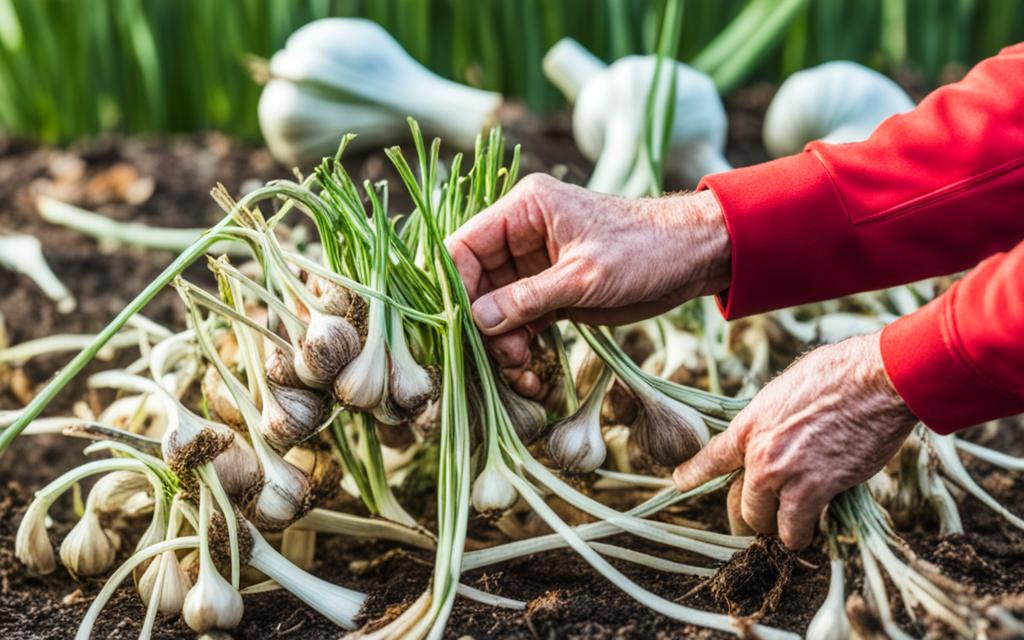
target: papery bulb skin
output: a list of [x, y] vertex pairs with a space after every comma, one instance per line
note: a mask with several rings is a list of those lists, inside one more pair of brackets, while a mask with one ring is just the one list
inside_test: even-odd
[[45, 524], [49, 502], [38, 497], [33, 500], [20, 522], [15, 541], [15, 554], [19, 561], [23, 563], [32, 574], [39, 575], [46, 575], [53, 572], [56, 567], [56, 557], [49, 539]]
[[214, 417], [237, 431], [244, 431], [245, 423], [242, 414], [215, 367], [209, 366], [204, 374], [201, 385], [201, 389], [209, 409]]
[[520, 439], [526, 444], [533, 442], [543, 431], [546, 424], [546, 411], [542, 405], [520, 395], [511, 389], [503, 382], [499, 382], [498, 387], [499, 395], [515, 430]]
[[265, 360], [264, 365], [267, 379], [274, 384], [297, 388], [303, 387], [304, 383], [296, 371], [294, 357], [276, 345], [267, 346], [268, 355]]
[[440, 425], [440, 414], [441, 404], [439, 399], [428, 401], [424, 406], [408, 423], [411, 429], [421, 438], [426, 438], [435, 433]]
[[547, 449], [549, 455], [559, 468], [571, 473], [580, 474], [589, 473], [600, 467], [607, 455], [607, 449], [602, 433], [598, 415], [592, 412], [588, 415], [578, 412], [554, 425], [549, 435]]
[[476, 511], [483, 514], [500, 513], [512, 507], [518, 496], [517, 491], [507, 479], [503, 476], [502, 472], [488, 464], [474, 481], [471, 494], [471, 501]]
[[264, 401], [260, 426], [261, 431], [269, 443], [279, 451], [284, 451], [316, 434], [324, 419], [326, 404], [323, 396], [310, 390], [273, 384], [268, 382], [271, 397]]
[[294, 447], [285, 456], [285, 461], [302, 471], [309, 479], [310, 488], [307, 498], [307, 502], [303, 510], [308, 511], [336, 495], [340, 489], [343, 472], [341, 465], [328, 448], [317, 445], [311, 448], [307, 447]]
[[346, 317], [349, 313], [356, 297], [348, 288], [336, 284], [318, 277], [319, 300], [325, 311], [329, 314], [341, 317]]
[[632, 391], [618, 380], [615, 380], [604, 397], [602, 408], [602, 418], [606, 424], [630, 424], [636, 420], [640, 410], [640, 405]]
[[693, 456], [706, 444], [710, 437], [707, 427], [699, 413], [693, 409], [668, 397], [641, 397], [641, 407], [636, 419], [630, 427], [630, 437], [646, 455], [658, 465], [669, 467], [674, 467]]
[[239, 436], [234, 439], [230, 445], [214, 458], [213, 463], [214, 469], [224, 490], [235, 502], [244, 504], [262, 487], [263, 479], [263, 471], [255, 452], [249, 442]]
[[361, 347], [358, 333], [351, 323], [341, 317], [322, 314], [315, 314], [310, 321], [306, 332], [301, 341], [301, 351], [296, 354], [295, 367], [298, 376], [306, 385], [315, 388], [326, 388], [339, 371], [353, 360]]
[[195, 584], [187, 593], [182, 609], [182, 616], [187, 625], [198, 634], [216, 630], [229, 631], [237, 627], [241, 620], [244, 610], [241, 595], [212, 567], [208, 570], [200, 570], [199, 577]]
[[362, 351], [335, 378], [333, 389], [338, 402], [347, 408], [370, 411], [380, 405], [384, 398], [388, 385], [388, 376], [389, 370], [388, 355], [383, 340], [368, 339]]
[[158, 561], [150, 562], [138, 582], [137, 589], [144, 606], [148, 606], [154, 589], [162, 571], [162, 579], [157, 604], [158, 612], [166, 614], [175, 614], [181, 612], [188, 592], [192, 586], [192, 581], [182, 567], [173, 551], [169, 551], [160, 555]]
[[273, 453], [274, 457], [267, 460], [264, 469], [264, 485], [252, 504], [251, 509], [253, 522], [261, 530], [279, 531], [287, 527], [305, 512], [310, 492], [310, 479], [303, 472]]
[[100, 575], [113, 565], [119, 543], [119, 537], [103, 528], [95, 511], [87, 505], [85, 513], [63, 540], [60, 549], [60, 556], [62, 563], [72, 575], [78, 578]]
[[112, 517], [117, 516], [128, 518], [139, 516], [153, 508], [152, 485], [145, 475], [134, 471], [118, 470], [106, 474], [95, 483], [89, 493], [89, 499], [97, 513]]

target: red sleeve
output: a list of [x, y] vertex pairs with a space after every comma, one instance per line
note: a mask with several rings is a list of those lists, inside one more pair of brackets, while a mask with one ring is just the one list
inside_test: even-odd
[[967, 269], [985, 257], [1012, 247], [1024, 237], [1024, 45], [1016, 45], [977, 65], [962, 81], [934, 91], [912, 112], [888, 118], [865, 142], [834, 145], [817, 142], [809, 144], [803, 153], [755, 166], [704, 177], [700, 188], [711, 188], [723, 208], [731, 240], [732, 266], [730, 287], [719, 299], [728, 318], [885, 287]]
[[914, 413], [928, 426], [941, 433], [947, 433], [992, 419], [1024, 412], [1024, 241], [1010, 252], [990, 257], [941, 296], [913, 314], [901, 318], [883, 330], [881, 344], [886, 371], [897, 390]]

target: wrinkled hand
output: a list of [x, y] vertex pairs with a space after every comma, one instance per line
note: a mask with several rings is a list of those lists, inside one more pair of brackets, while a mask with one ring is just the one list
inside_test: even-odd
[[[870, 478], [890, 460], [918, 421], [893, 388], [885, 373], [880, 350], [880, 332], [815, 349], [770, 383], [740, 413], [725, 432], [712, 438], [701, 452], [675, 469], [674, 480], [683, 491], [744, 466], [739, 515], [753, 530], [762, 533], [777, 532], [786, 546], [792, 549], [804, 548], [811, 542], [820, 514], [836, 494]], [[730, 499], [730, 509], [735, 509], [735, 499]]]
[[448, 240], [447, 244], [473, 303], [473, 315], [482, 332], [489, 337], [489, 349], [517, 390], [524, 395], [537, 395], [541, 384], [534, 373], [527, 371], [530, 339], [557, 318], [566, 317], [594, 324], [621, 324], [656, 315], [692, 297], [719, 291], [728, 286], [729, 240], [721, 210], [710, 192], [651, 199], [624, 199], [565, 184], [541, 173], [525, 177], [507, 196], [471, 220]]

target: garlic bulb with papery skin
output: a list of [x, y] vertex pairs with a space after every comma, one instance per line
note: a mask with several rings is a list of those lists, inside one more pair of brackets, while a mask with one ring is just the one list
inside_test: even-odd
[[376, 147], [385, 142], [395, 142], [407, 136], [406, 116], [413, 116], [425, 131], [461, 148], [472, 149], [477, 135], [495, 118], [501, 95], [475, 89], [441, 78], [413, 59], [389, 33], [372, 21], [356, 18], [328, 18], [311, 22], [291, 34], [284, 48], [271, 58], [269, 70], [272, 79], [260, 99], [259, 118], [261, 129], [275, 158], [288, 163], [307, 163], [335, 153], [341, 133], [349, 132], [359, 134], [353, 145]]
[[[588, 188], [629, 197], [645, 196], [651, 184], [651, 174], [643, 139], [647, 99], [658, 56], [626, 56], [598, 72], [596, 59], [573, 39], [563, 39], [552, 48], [544, 62], [545, 72], [574, 103], [573, 124], [574, 139], [583, 155], [596, 164]], [[731, 169], [723, 155], [727, 126], [726, 115], [716, 88], [710, 77], [682, 63], [667, 61], [659, 87], [660, 97], [668, 93], [668, 74], [673, 64], [676, 77], [675, 116], [663, 165], [670, 182], [676, 182], [683, 186], [694, 186], [704, 175]]]
[[279, 450], [286, 450], [317, 433], [323, 421], [326, 407], [324, 397], [317, 393], [306, 389], [282, 386], [268, 382], [269, 396], [263, 399], [260, 428], [269, 443]]
[[215, 367], [208, 367], [202, 378], [201, 389], [208, 408], [216, 418], [238, 431], [244, 431], [245, 425], [241, 412], [220, 376]]
[[235, 628], [241, 620], [244, 610], [241, 595], [232, 587], [231, 583], [224, 579], [212, 564], [204, 565], [201, 561], [198, 579], [186, 595], [182, 609], [182, 616], [187, 625], [195, 632], [202, 633], [213, 630], [230, 630]]
[[773, 158], [799, 153], [807, 143], [818, 139], [828, 143], [856, 142], [866, 139], [882, 121], [894, 115], [914, 109], [914, 102], [901, 87], [885, 75], [856, 63], [845, 61], [833, 61], [794, 73], [781, 84], [767, 111], [763, 127], [764, 145]]
[[295, 368], [294, 358], [279, 347], [271, 345], [267, 349], [267, 356], [264, 362], [264, 367], [268, 381], [280, 385], [297, 388], [303, 387], [305, 383], [300, 379]]
[[607, 450], [601, 428], [600, 417], [604, 393], [610, 378], [610, 371], [606, 368], [576, 412], [555, 425], [548, 436], [547, 452], [558, 467], [572, 473], [589, 473], [598, 468], [606, 458]]
[[252, 519], [263, 530], [282, 530], [302, 515], [307, 503], [311, 487], [309, 478], [303, 472], [272, 452], [268, 452], [263, 461], [264, 485], [252, 504]]
[[646, 394], [638, 394], [640, 402], [640, 409], [636, 418], [630, 427], [630, 438], [646, 456], [659, 465], [673, 467], [692, 457], [706, 444], [710, 437], [708, 429], [702, 417], [697, 411], [682, 403], [662, 395]]
[[160, 594], [157, 600], [157, 609], [160, 613], [173, 614], [181, 611], [187, 594], [192, 585], [191, 579], [182, 567], [174, 551], [169, 551], [160, 555], [157, 561], [150, 562], [138, 582], [137, 589], [143, 604], [148, 606], [154, 589], [159, 581]]
[[398, 313], [393, 311], [390, 315], [391, 321], [389, 396], [390, 400], [407, 414], [412, 414], [429, 400], [435, 398], [438, 390], [436, 375], [432, 375], [431, 371], [417, 363], [408, 346], [401, 318]]
[[510, 508], [515, 502], [518, 495], [516, 490], [499, 469], [488, 463], [474, 481], [471, 494], [471, 500], [476, 512], [483, 513], [502, 512]]
[[341, 466], [329, 448], [313, 447], [294, 447], [284, 456], [284, 460], [303, 472], [309, 479], [310, 488], [305, 509], [309, 509], [334, 496], [340, 490], [343, 471]]
[[99, 520], [98, 515], [87, 500], [85, 511], [82, 517], [62, 541], [60, 549], [61, 562], [74, 577], [88, 577], [101, 574], [113, 565], [120, 540], [116, 533], [105, 531]]
[[805, 636], [806, 640], [846, 640], [850, 638], [851, 628], [845, 607], [844, 580], [844, 572], [843, 561], [838, 558], [830, 560], [830, 584], [828, 593], [825, 600], [810, 623]]
[[318, 291], [318, 298], [325, 311], [330, 314], [345, 317], [349, 312], [355, 301], [355, 295], [347, 288], [322, 278], [317, 278], [310, 276], [315, 279], [311, 283], [315, 282], [315, 287]]
[[31, 573], [38, 575], [46, 575], [52, 572], [56, 567], [56, 558], [46, 530], [46, 522], [47, 512], [52, 501], [37, 496], [31, 503], [20, 522], [15, 541], [15, 553], [19, 561], [23, 563]]
[[381, 300], [373, 300], [370, 305], [370, 314], [368, 322], [368, 337], [359, 354], [341, 370], [334, 381], [333, 389], [338, 402], [345, 407], [369, 411], [381, 404], [387, 391], [390, 365], [385, 339], [385, 310]]
[[542, 405], [520, 395], [511, 389], [503, 380], [499, 380], [497, 384], [499, 395], [517, 434], [522, 441], [527, 444], [535, 440], [543, 431], [546, 424], [546, 411]]
[[300, 341], [301, 349], [295, 355], [294, 364], [297, 375], [308, 386], [315, 388], [328, 388], [337, 374], [355, 358], [360, 348], [360, 341], [358, 333], [351, 323], [341, 317], [313, 312], [305, 334]]
[[96, 513], [112, 516], [117, 515], [125, 517], [138, 516], [153, 509], [152, 484], [144, 474], [132, 471], [118, 470], [106, 474], [99, 479], [89, 492], [89, 498]]

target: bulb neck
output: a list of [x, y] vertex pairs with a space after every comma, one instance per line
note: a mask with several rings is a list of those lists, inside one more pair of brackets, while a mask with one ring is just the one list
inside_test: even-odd
[[544, 57], [542, 62], [543, 70], [546, 76], [563, 94], [570, 103], [574, 103], [582, 88], [594, 77], [606, 69], [607, 65], [575, 40], [571, 38], [563, 38], [552, 47]]

